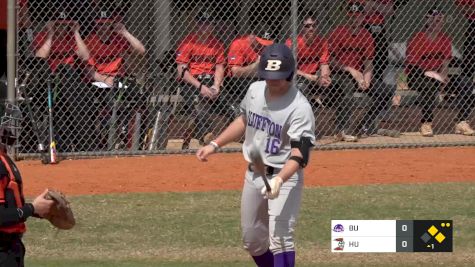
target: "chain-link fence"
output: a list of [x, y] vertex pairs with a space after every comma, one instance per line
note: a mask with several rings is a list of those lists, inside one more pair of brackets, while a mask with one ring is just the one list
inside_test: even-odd
[[[299, 62], [293, 81], [307, 97], [314, 109], [319, 143], [318, 148], [371, 147], [475, 144], [472, 127], [475, 123], [472, 109], [474, 105], [475, 43], [475, 0], [422, 1], [418, 0], [346, 0], [332, 1], [288, 0], [284, 1], [262, 0], [97, 0], [82, 1], [53, 0], [19, 2], [18, 13], [18, 98], [25, 114], [19, 153], [26, 156], [37, 153], [37, 143], [47, 144], [49, 133], [48, 99], [53, 103], [53, 127], [58, 151], [64, 155], [83, 155], [169, 153], [188, 151], [208, 142], [239, 114], [239, 105], [249, 85], [258, 79], [256, 70], [260, 52], [271, 42], [282, 42], [291, 46]], [[239, 140], [228, 148], [240, 149]]]

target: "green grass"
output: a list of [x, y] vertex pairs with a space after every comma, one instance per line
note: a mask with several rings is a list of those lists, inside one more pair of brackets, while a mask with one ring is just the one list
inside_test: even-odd
[[[305, 190], [297, 232], [298, 266], [429, 266], [443, 264], [450, 266], [472, 266], [475, 261], [475, 183], [450, 183], [446, 184], [359, 186], [314, 188]], [[239, 219], [240, 192], [234, 191], [201, 193], [170, 193], [85, 196], [71, 198], [77, 219], [77, 225], [73, 230], [57, 232], [45, 221], [31, 219], [28, 224], [29, 230], [25, 237], [28, 266], [108, 267], [177, 266], [253, 266], [250, 257], [241, 249]], [[334, 254], [329, 251], [331, 233], [329, 229], [331, 219], [453, 219], [455, 227], [454, 236], [455, 253], [422, 253]]]

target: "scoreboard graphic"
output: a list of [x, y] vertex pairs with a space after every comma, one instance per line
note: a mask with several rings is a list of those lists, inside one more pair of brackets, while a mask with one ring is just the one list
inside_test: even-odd
[[453, 220], [331, 220], [331, 251], [340, 253], [343, 252], [453, 252]]

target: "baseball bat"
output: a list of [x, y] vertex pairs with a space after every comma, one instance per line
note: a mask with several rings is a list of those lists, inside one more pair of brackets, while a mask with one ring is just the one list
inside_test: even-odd
[[47, 164], [49, 162], [43, 142], [40, 136], [40, 134], [37, 122], [33, 113], [33, 110], [31, 106], [31, 100], [27, 92], [26, 86], [27, 86], [30, 73], [26, 73], [24, 82], [20, 85], [20, 88], [23, 88], [22, 93], [24, 97], [28, 115], [32, 126], [33, 133], [34, 133], [37, 140], [37, 149], [41, 156], [41, 161], [43, 164]]
[[51, 80], [49, 77], [47, 81], [48, 93], [48, 105], [49, 125], [49, 143], [50, 141], [49, 148], [49, 162], [50, 164], [54, 164], [58, 163], [57, 158], [56, 143], [54, 138], [53, 117], [53, 99], [51, 87]]
[[150, 150], [151, 151], [156, 149], [157, 145], [159, 130], [160, 123], [162, 112], [159, 110], [157, 113], [154, 123], [153, 129], [152, 129], [150, 141], [148, 150]]
[[253, 166], [253, 171], [258, 173], [259, 174], [260, 174], [263, 179], [267, 192], [271, 192], [271, 188], [268, 182], [266, 168], [259, 151], [257, 147], [253, 146], [250, 152], [250, 158], [252, 162]]

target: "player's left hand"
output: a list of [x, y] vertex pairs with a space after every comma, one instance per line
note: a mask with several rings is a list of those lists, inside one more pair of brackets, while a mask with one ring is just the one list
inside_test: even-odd
[[214, 147], [210, 145], [207, 145], [202, 147], [196, 152], [196, 156], [200, 161], [205, 162], [207, 161], [208, 156], [216, 152], [216, 151]]
[[269, 190], [268, 192], [265, 186], [261, 189], [261, 193], [268, 199], [274, 199], [278, 197], [280, 192], [280, 189], [283, 183], [283, 179], [279, 176], [275, 176], [275, 177], [268, 181], [271, 188], [270, 192]]
[[210, 89], [212, 93], [212, 99], [216, 99], [219, 95], [220, 91], [220, 86], [218, 85], [212, 85], [214, 86], [210, 87]]
[[72, 23], [71, 28], [74, 33], [79, 33], [80, 27], [79, 23], [75, 21], [75, 22]]
[[123, 34], [127, 31], [124, 24], [117, 22], [119, 23], [115, 23], [114, 26], [114, 31], [119, 34]]

